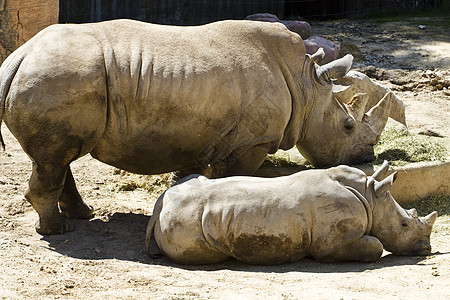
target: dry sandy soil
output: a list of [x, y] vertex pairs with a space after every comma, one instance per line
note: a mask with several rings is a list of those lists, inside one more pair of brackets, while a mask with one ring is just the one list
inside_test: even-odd
[[[296, 263], [277, 266], [249, 266], [233, 260], [216, 266], [180, 266], [166, 259], [150, 260], [144, 253], [145, 230], [158, 191], [150, 193], [142, 189], [124, 191], [120, 188], [129, 176], [88, 157], [76, 161], [72, 167], [80, 192], [87, 202], [96, 208], [94, 217], [90, 220], [75, 220], [76, 228], [73, 232], [52, 236], [41, 236], [33, 230], [37, 215], [23, 197], [32, 164], [3, 124], [2, 130], [8, 149], [0, 155], [0, 298], [52, 299], [56, 298], [79, 299], [150, 299], [237, 299], [295, 299], [302, 298], [325, 299], [353, 299], [408, 298], [439, 299], [450, 298], [450, 224], [447, 217], [439, 217], [432, 236], [433, 255], [426, 257], [399, 257], [386, 252], [380, 260], [374, 263], [347, 263], [325, 264], [306, 259]], [[314, 25], [315, 32], [337, 42], [350, 41], [359, 47], [365, 58], [355, 65], [395, 90], [406, 105], [410, 130], [417, 132], [433, 131], [449, 139], [450, 133], [449, 90], [445, 88], [450, 80], [450, 35], [437, 26], [429, 26], [424, 30], [417, 29], [417, 25], [406, 23], [377, 24], [370, 22], [345, 21]]]

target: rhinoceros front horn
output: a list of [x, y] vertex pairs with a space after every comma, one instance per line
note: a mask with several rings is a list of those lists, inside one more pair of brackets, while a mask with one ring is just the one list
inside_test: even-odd
[[364, 114], [363, 121], [368, 123], [372, 127], [374, 132], [375, 132], [378, 138], [381, 133], [387, 122], [389, 115], [390, 105], [392, 97], [392, 93], [388, 92], [379, 102], [366, 113]]
[[329, 84], [331, 81], [331, 79], [336, 79], [345, 76], [350, 69], [352, 65], [353, 59], [353, 55], [348, 54], [341, 58], [328, 63], [322, 66], [316, 66], [316, 72], [317, 78], [319, 83], [323, 85]]

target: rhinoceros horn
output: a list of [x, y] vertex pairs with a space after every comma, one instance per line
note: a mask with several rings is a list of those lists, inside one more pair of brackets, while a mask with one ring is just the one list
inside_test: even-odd
[[379, 197], [383, 197], [384, 194], [391, 188], [393, 183], [397, 177], [397, 172], [394, 172], [383, 180], [379, 182], [376, 181], [374, 184], [374, 191], [376, 196]]
[[356, 93], [346, 105], [349, 110], [353, 116], [356, 120], [361, 121], [363, 117], [365, 112], [365, 108], [369, 97], [366, 93]]
[[324, 52], [323, 48], [319, 48], [315, 53], [311, 55], [311, 60], [316, 63], [318, 64], [322, 61], [325, 56], [325, 52]]
[[[353, 57], [350, 53], [341, 58], [328, 63], [322, 66], [316, 66], [316, 73], [319, 83], [323, 85], [329, 84], [331, 81], [331, 79], [341, 78], [349, 71], [352, 65]], [[313, 53], [312, 60], [320, 50], [320, 49], [314, 54]]]
[[416, 209], [415, 208], [411, 208], [411, 209], [406, 210], [409, 215], [414, 218], [418, 218], [418, 214]]
[[377, 181], [380, 181], [383, 176], [387, 173], [389, 169], [389, 165], [387, 160], [384, 160], [384, 161], [381, 167], [376, 171], [374, 173], [371, 177]]
[[437, 218], [438, 214], [436, 211], [435, 211], [422, 218], [422, 221], [426, 224], [431, 227], [433, 226]]
[[[349, 99], [357, 93], [368, 93], [369, 99], [366, 105], [366, 110], [368, 110], [378, 102], [390, 89], [373, 81], [366, 75], [358, 71], [350, 70], [345, 76], [334, 81], [333, 89], [333, 93], [337, 99], [344, 103], [348, 103]], [[405, 105], [393, 92], [391, 101], [389, 117], [407, 126], [405, 116]]]
[[389, 115], [390, 105], [392, 97], [392, 93], [388, 92], [379, 102], [366, 113], [365, 113], [362, 120], [366, 122], [372, 126], [374, 132], [379, 136], [383, 130], [387, 122]]

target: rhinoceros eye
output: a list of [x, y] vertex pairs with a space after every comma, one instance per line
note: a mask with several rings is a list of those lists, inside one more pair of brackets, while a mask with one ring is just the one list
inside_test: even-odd
[[346, 118], [344, 122], [344, 127], [346, 130], [350, 130], [354, 128], [355, 124], [355, 121], [351, 118]]

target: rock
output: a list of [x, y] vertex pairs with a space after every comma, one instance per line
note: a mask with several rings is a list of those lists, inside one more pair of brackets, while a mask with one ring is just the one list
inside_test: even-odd
[[59, 11], [59, 0], [39, 0], [17, 1], [5, 1], [0, 0], [0, 22], [1, 26], [0, 33], [0, 64], [5, 60], [7, 56], [41, 30], [46, 27], [52, 24], [58, 23]]
[[353, 43], [349, 41], [343, 41], [341, 45], [340, 55], [343, 56], [347, 55], [345, 54], [349, 54], [353, 55], [354, 59], [354, 61], [362, 61], [363, 59], [363, 55], [360, 50], [358, 46]]
[[268, 22], [280, 22], [284, 24], [289, 30], [298, 34], [303, 38], [301, 39], [305, 39], [311, 36], [312, 29], [310, 24], [306, 22], [302, 21], [291, 21], [281, 20], [275, 15], [268, 13], [257, 13], [248, 16], [244, 19], [247, 20], [259, 21]]
[[253, 14], [246, 17], [245, 20], [261, 21], [268, 22], [281, 22], [277, 16], [269, 13], [255, 13], [257, 14]]
[[315, 53], [319, 48], [323, 48], [325, 55], [324, 59], [319, 63], [322, 65], [332, 61], [338, 58], [340, 54], [340, 46], [322, 37], [316, 36], [312, 36], [305, 40], [304, 39], [304, 43], [306, 48], [306, 53], [311, 54]]
[[281, 21], [288, 29], [298, 34], [303, 38], [301, 39], [306, 39], [311, 36], [312, 32], [312, 29], [310, 24], [304, 21]]

